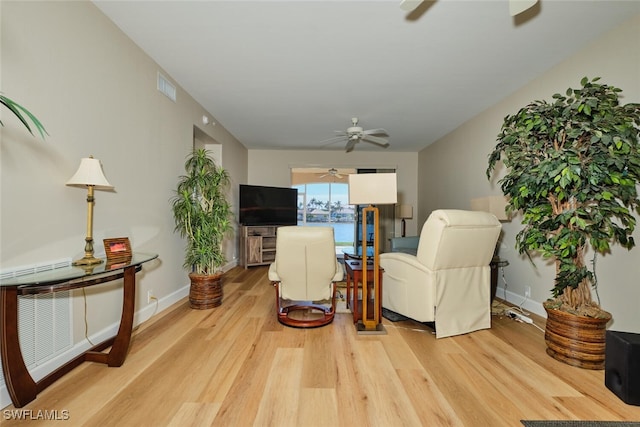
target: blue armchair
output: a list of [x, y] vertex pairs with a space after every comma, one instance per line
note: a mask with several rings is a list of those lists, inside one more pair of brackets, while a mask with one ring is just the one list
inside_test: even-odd
[[419, 236], [410, 236], [408, 237], [396, 237], [391, 239], [391, 252], [398, 252], [407, 253], [415, 256], [417, 254], [417, 250], [419, 241]]

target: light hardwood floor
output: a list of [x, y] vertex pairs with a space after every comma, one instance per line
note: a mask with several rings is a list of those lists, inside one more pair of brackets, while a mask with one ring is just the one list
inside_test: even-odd
[[[350, 314], [341, 314], [327, 327], [303, 330], [284, 327], [276, 321], [274, 291], [266, 276], [266, 266], [248, 269], [236, 268], [226, 274], [223, 306], [205, 311], [191, 310], [186, 300], [151, 319], [135, 331], [128, 358], [120, 369], [87, 362], [51, 386], [24, 408], [36, 416], [40, 410], [68, 413], [69, 421], [18, 421], [5, 419], [11, 405], [0, 413], [2, 427], [39, 425], [108, 426], [427, 426], [521, 426], [520, 419], [640, 420], [640, 407], [626, 405], [604, 386], [604, 371], [589, 371], [565, 365], [546, 356], [543, 333], [535, 327], [494, 315], [491, 329], [437, 341], [427, 326], [411, 321], [393, 323], [383, 319], [388, 335], [357, 336]], [[533, 316], [539, 326], [544, 327], [543, 319]]]

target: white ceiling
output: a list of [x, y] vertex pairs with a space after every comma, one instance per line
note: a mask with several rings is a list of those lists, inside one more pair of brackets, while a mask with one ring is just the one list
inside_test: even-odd
[[[362, 128], [384, 128], [391, 134], [389, 151], [419, 151], [557, 64], [584, 45], [640, 11], [640, 1], [540, 0], [535, 8], [513, 19], [509, 14], [507, 0], [462, 1], [444, 0], [423, 3], [422, 7], [409, 15], [399, 7], [399, 0], [317, 1], [296, 0], [284, 1], [95, 1], [97, 6], [239, 140], [249, 149], [319, 149], [324, 141], [350, 126], [352, 117], [359, 117]], [[361, 142], [354, 151], [385, 149]], [[342, 151], [342, 144], [323, 147]], [[572, 82], [578, 86], [581, 75]]]

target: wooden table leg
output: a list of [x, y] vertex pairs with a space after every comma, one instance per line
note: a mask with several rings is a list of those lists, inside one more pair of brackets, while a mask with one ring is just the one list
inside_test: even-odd
[[123, 305], [120, 324], [117, 335], [115, 336], [111, 350], [107, 353], [92, 351], [87, 352], [85, 356], [85, 361], [90, 361], [104, 363], [111, 367], [118, 367], [123, 364], [127, 354], [130, 343], [132, 332], [134, 314], [135, 298], [135, 281], [136, 267], [128, 267], [124, 270], [123, 295]]
[[354, 323], [357, 323], [360, 319], [359, 306], [359, 284], [362, 279], [361, 276], [361, 271], [356, 270], [354, 273], [354, 284], [353, 288], [354, 296], [353, 311]]
[[[379, 284], [375, 297], [379, 301], [378, 306], [378, 317], [380, 324], [382, 317], [382, 283], [383, 271], [381, 268], [379, 271]], [[358, 307], [357, 294], [354, 298], [354, 306], [353, 310], [354, 314], [354, 323], [357, 323], [359, 320], [364, 318], [365, 314], [360, 315], [358, 311], [359, 305]], [[362, 279], [361, 275], [362, 271], [354, 271], [354, 293], [357, 293], [358, 289], [358, 285]], [[374, 283], [373, 282], [373, 276], [369, 275], [367, 282], [367, 286], [371, 288], [371, 292], [373, 292]], [[368, 296], [371, 294], [368, 290], [367, 294]], [[375, 300], [374, 302], [374, 308], [375, 306]], [[371, 279], [371, 282], [368, 280]]]
[[350, 271], [348, 268], [344, 268], [346, 269], [346, 305], [349, 309], [350, 305], [350, 301], [351, 285], [351, 276]]
[[1, 333], [0, 342], [0, 352], [5, 380], [10, 397], [16, 408], [22, 407], [35, 399], [38, 390], [37, 385], [27, 370], [20, 348], [18, 330], [18, 307], [17, 288], [13, 287], [0, 287], [0, 329]]
[[378, 292], [376, 297], [377, 297], [379, 302], [378, 306], [379, 312], [379, 322], [382, 323], [382, 285], [383, 271], [384, 271], [381, 267], [379, 270], [379, 285], [377, 290]]

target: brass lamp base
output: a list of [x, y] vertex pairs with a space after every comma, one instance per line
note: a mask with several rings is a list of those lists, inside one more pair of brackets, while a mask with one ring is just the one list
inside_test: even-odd
[[78, 260], [72, 262], [73, 267], [74, 266], [87, 266], [99, 264], [103, 262], [103, 260], [96, 258], [92, 256], [86, 256]]

